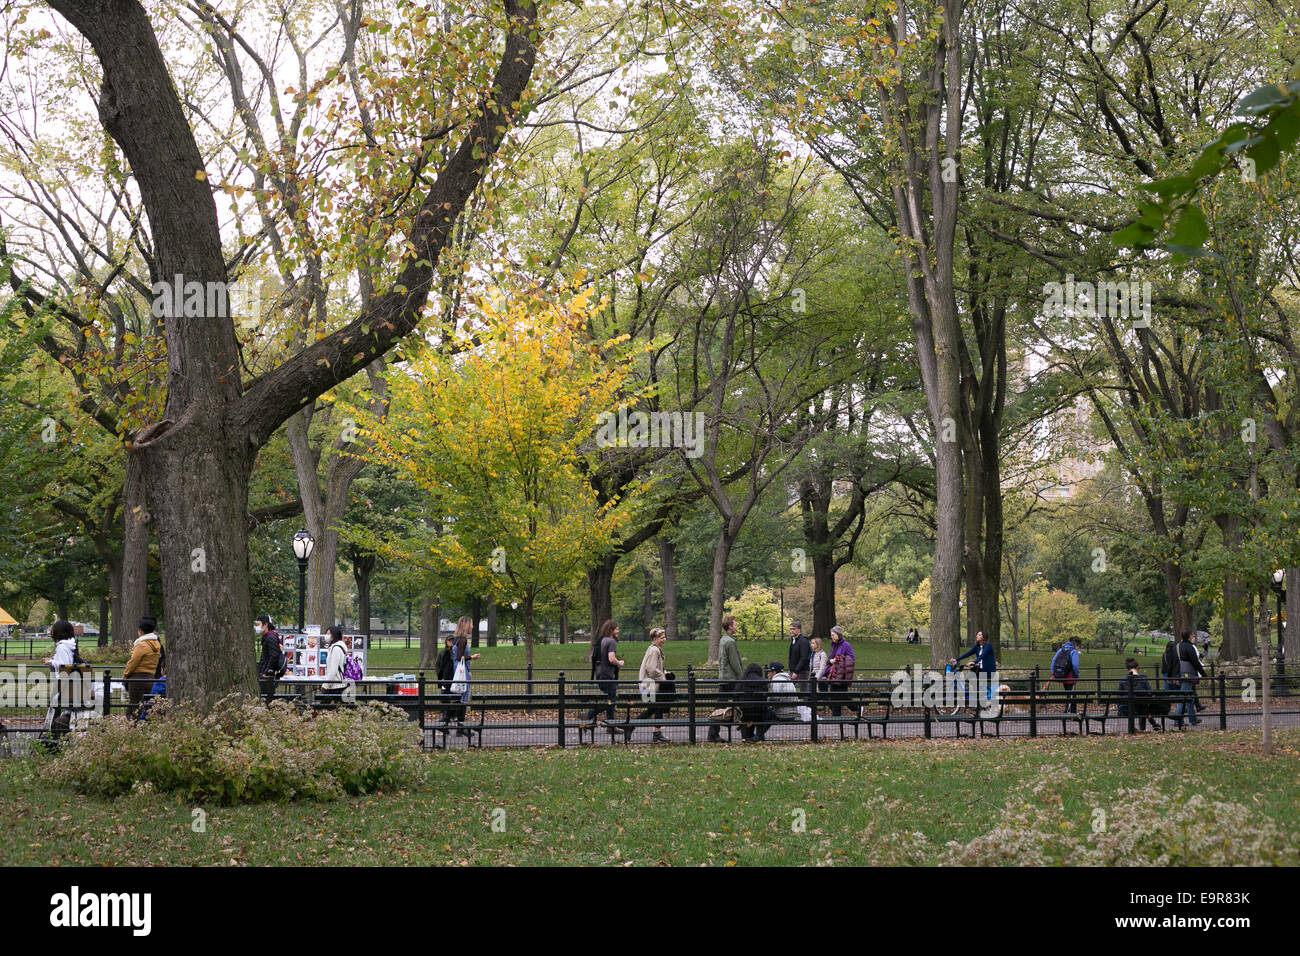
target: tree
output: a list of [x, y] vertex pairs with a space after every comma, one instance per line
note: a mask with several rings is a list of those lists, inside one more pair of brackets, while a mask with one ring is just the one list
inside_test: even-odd
[[477, 347], [452, 361], [428, 349], [412, 362], [408, 374], [392, 378], [394, 404], [383, 422], [366, 432], [375, 444], [375, 460], [415, 483], [427, 500], [428, 511], [443, 518], [447, 532], [393, 544], [357, 528], [350, 536], [375, 550], [458, 581], [495, 604], [516, 599], [522, 604], [527, 665], [531, 673], [537, 609], [544, 602], [561, 596], [576, 573], [605, 548], [632, 514], [631, 508], [602, 506], [579, 462], [595, 450], [595, 436], [628, 375], [625, 341], [590, 341], [584, 330], [602, 304], [591, 305], [587, 291], [561, 302], [547, 300], [530, 290], [513, 295], [501, 292], [480, 302], [481, 320], [472, 331]]
[[[132, 436], [130, 450], [150, 473], [170, 631], [169, 692], [207, 705], [234, 690], [255, 691], [253, 663], [242, 635], [250, 617], [245, 509], [254, 454], [280, 424], [311, 400], [388, 352], [420, 322], [432, 288], [436, 264], [459, 216], [504, 140], [532, 74], [538, 37], [538, 6], [531, 0], [504, 0], [503, 44], [493, 72], [486, 49], [465, 55], [465, 81], [442, 118], [430, 117], [423, 129], [430, 138], [456, 132], [460, 143], [430, 184], [417, 189], [395, 232], [405, 239], [388, 276], [388, 288], [342, 328], [290, 355], [282, 364], [245, 384], [233, 321], [205, 301], [202, 316], [179, 315], [171, 296], [160, 297], [167, 348], [167, 397], [162, 419]], [[148, 15], [138, 0], [50, 0], [50, 5], [87, 39], [103, 67], [100, 120], [128, 161], [143, 200], [156, 259], [155, 281], [179, 281], [202, 290], [226, 290], [229, 276], [213, 194], [202, 155], [176, 92]]]

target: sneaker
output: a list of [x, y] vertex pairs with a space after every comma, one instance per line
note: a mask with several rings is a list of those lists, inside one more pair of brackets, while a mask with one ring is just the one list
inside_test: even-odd
[[668, 738], [661, 733], [655, 732], [652, 738], [652, 743], [669, 743]]

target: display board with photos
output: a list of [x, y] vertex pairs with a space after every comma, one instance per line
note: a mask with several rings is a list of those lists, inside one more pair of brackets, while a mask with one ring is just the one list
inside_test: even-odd
[[[310, 626], [302, 633], [287, 633], [282, 636], [282, 646], [287, 658], [286, 678], [290, 677], [302, 679], [324, 679], [327, 668], [329, 636], [321, 634], [318, 627]], [[363, 674], [367, 671], [366, 656], [367, 652], [365, 635], [344, 635], [343, 640], [348, 653], [359, 661]]]

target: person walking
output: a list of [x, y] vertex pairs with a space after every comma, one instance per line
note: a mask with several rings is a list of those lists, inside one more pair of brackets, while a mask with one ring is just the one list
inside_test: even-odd
[[[735, 638], [737, 626], [734, 616], [728, 615], [721, 620], [722, 634], [719, 645], [719, 660], [718, 677], [719, 681], [718, 702], [719, 708], [726, 708], [732, 701], [739, 682], [742, 678], [742, 661]], [[715, 722], [711, 724], [708, 736], [708, 742], [716, 743], [721, 741], [719, 724]]]
[[51, 658], [46, 659], [45, 663], [49, 664], [53, 672], [57, 674], [60, 667], [71, 667], [85, 663], [79, 653], [76, 637], [75, 629], [72, 623], [66, 620], [58, 620], [51, 626], [50, 637], [54, 644], [54, 650]]
[[983, 684], [983, 692], [980, 696], [985, 700], [991, 699], [996, 689], [996, 682], [993, 677], [997, 671], [997, 665], [993, 648], [982, 630], [977, 632], [974, 645], [960, 656], [950, 659], [949, 664], [955, 668], [958, 662], [974, 654], [972, 669], [980, 675], [979, 682]]
[[325, 681], [322, 685], [322, 694], [340, 697], [348, 685], [344, 672], [348, 657], [341, 627], [333, 625], [327, 629], [328, 647], [325, 677]]
[[1043, 691], [1054, 681], [1060, 681], [1067, 692], [1065, 709], [1065, 713], [1077, 713], [1077, 703], [1072, 690], [1080, 677], [1079, 662], [1079, 648], [1068, 638], [1053, 657], [1050, 666], [1051, 677], [1043, 684]]
[[[450, 700], [451, 694], [451, 684], [454, 673], [454, 666], [452, 660], [455, 639], [454, 634], [448, 634], [444, 641], [444, 647], [440, 652], [435, 663], [436, 676], [442, 695], [446, 700]], [[451, 707], [444, 707], [442, 723], [447, 724], [450, 718]]]
[[1190, 630], [1182, 632], [1182, 638], [1177, 647], [1180, 682], [1179, 688], [1187, 696], [1178, 704], [1174, 714], [1177, 727], [1182, 728], [1184, 715], [1188, 718], [1188, 723], [1192, 725], [1198, 724], [1202, 721], [1197, 715], [1195, 706], [1198, 681], [1206, 675], [1194, 645], [1194, 634]]
[[[1127, 673], [1117, 684], [1117, 693], [1124, 695], [1126, 699], [1119, 702], [1117, 710], [1118, 717], [1129, 717], [1128, 697], [1150, 693], [1152, 689], [1148, 678], [1139, 672], [1137, 660], [1128, 657], [1125, 662]], [[1145, 701], [1139, 697], [1134, 700], [1133, 714], [1137, 718], [1140, 730], [1146, 731], [1148, 727], [1149, 700]], [[1153, 718], [1151, 722], [1151, 730], [1159, 730]]]
[[258, 664], [258, 674], [262, 693], [269, 704], [274, 696], [280, 675], [278, 671], [282, 649], [280, 636], [275, 629], [268, 614], [263, 613], [255, 619], [254, 627], [261, 640], [261, 654]]
[[788, 673], [799, 691], [806, 691], [811, 667], [811, 646], [809, 640], [802, 633], [801, 622], [797, 619], [792, 621], [790, 627], [791, 639], [788, 655]]
[[470, 731], [464, 727], [471, 690], [470, 661], [481, 658], [479, 653], [470, 653], [469, 642], [473, 627], [473, 619], [465, 614], [458, 619], [452, 649], [453, 682], [450, 686], [452, 695], [459, 696], [460, 706], [448, 709], [451, 716], [459, 725], [457, 734], [470, 738]]
[[818, 694], [825, 694], [829, 688], [828, 683], [820, 678], [827, 667], [829, 659], [827, 653], [823, 650], [821, 640], [815, 637], [810, 639], [810, 645], [812, 653], [810, 672], [816, 684]]
[[[662, 648], [666, 642], [666, 631], [661, 628], [654, 628], [649, 633], [650, 643], [645, 652], [639, 669], [638, 680], [643, 699], [649, 704], [647, 708], [636, 720], [647, 720], [653, 717], [661, 717], [667, 710], [667, 704], [658, 699], [667, 679], [667, 675]], [[652, 743], [669, 743], [662, 731], [662, 726], [656, 725], [653, 730]], [[625, 742], [629, 742], [633, 734], [633, 728], [629, 726], [625, 731]]]
[[138, 636], [133, 645], [130, 657], [122, 672], [123, 681], [127, 686], [129, 698], [128, 717], [135, 717], [145, 696], [149, 693], [158, 674], [162, 657], [162, 646], [156, 631], [156, 618], [146, 615], [141, 618], [138, 629]]
[[831, 713], [833, 717], [840, 717], [843, 706], [839, 702], [848, 691], [855, 672], [855, 653], [850, 643], [845, 639], [842, 626], [836, 625], [831, 630], [832, 643], [828, 661], [823, 672], [817, 676], [829, 680], [829, 691], [832, 695]]
[[[626, 663], [617, 657], [617, 643], [619, 635], [619, 627], [615, 621], [608, 620], [602, 625], [598, 642], [593, 647], [592, 657], [594, 665], [593, 674], [598, 687], [608, 698], [606, 722], [612, 722], [615, 718], [618, 669]], [[598, 704], [588, 712], [585, 722], [588, 726], [594, 724], [601, 708]]]

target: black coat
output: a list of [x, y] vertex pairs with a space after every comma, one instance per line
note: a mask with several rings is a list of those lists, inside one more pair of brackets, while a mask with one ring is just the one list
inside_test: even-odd
[[273, 628], [261, 636], [262, 652], [258, 665], [258, 672], [261, 677], [273, 676], [278, 668], [279, 656], [281, 649], [281, 639], [278, 633]]
[[789, 650], [788, 671], [791, 675], [809, 673], [811, 660], [811, 651], [810, 640], [805, 636], [801, 634], [797, 639], [791, 642]]

